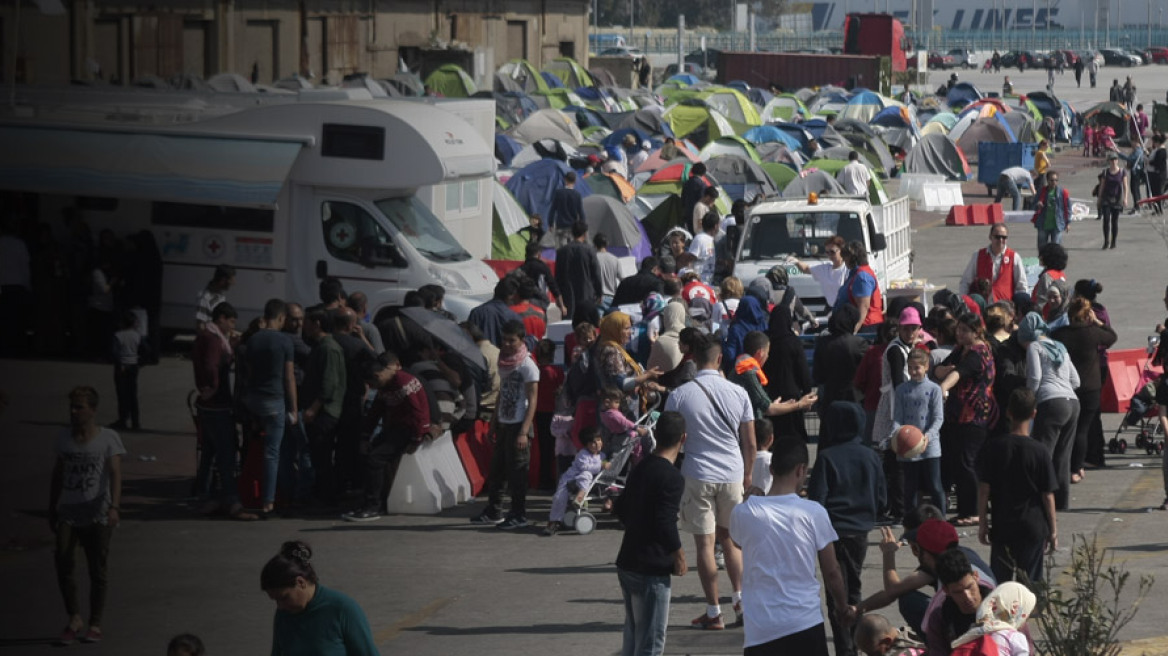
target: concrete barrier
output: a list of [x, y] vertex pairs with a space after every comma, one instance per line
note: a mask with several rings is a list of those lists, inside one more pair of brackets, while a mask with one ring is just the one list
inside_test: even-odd
[[448, 431], [436, 440], [424, 442], [415, 453], [403, 457], [386, 504], [389, 513], [416, 514], [436, 514], [446, 508], [469, 501], [472, 497], [471, 486], [451, 435]]

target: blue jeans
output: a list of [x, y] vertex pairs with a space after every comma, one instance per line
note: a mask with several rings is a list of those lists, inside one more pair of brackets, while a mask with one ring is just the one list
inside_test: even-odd
[[280, 449], [285, 430], [286, 418], [285, 412], [281, 411], [273, 414], [265, 414], [256, 418], [264, 434], [263, 452], [264, 456], [263, 479], [261, 487], [261, 502], [266, 505], [274, 503], [276, 491], [277, 478], [280, 461]]
[[1057, 230], [1048, 231], [1040, 227], [1037, 230], [1037, 247], [1039, 251], [1045, 244], [1050, 243], [1060, 244], [1061, 245], [1064, 233], [1065, 232]]
[[[237, 455], [239, 451], [233, 414], [230, 409], [215, 409], [199, 408], [199, 422], [203, 433], [205, 454], [208, 449], [213, 456], [214, 466], [218, 470], [221, 486], [219, 501], [228, 508], [238, 502], [238, 493], [236, 481]], [[209, 486], [210, 476], [207, 476], [207, 487], [198, 491], [210, 498]]]
[[660, 656], [664, 650], [668, 623], [671, 588], [670, 576], [657, 576], [640, 574], [618, 568], [618, 576], [624, 600], [626, 615], [623, 636], [622, 656]]
[[998, 182], [994, 202], [999, 204], [1004, 196], [1008, 194], [1012, 199], [1012, 211], [1017, 211], [1021, 209], [1022, 201], [1022, 197], [1019, 188], [1012, 178], [1006, 175], [1000, 175]]
[[918, 508], [924, 501], [923, 496], [928, 494], [931, 498], [931, 503], [941, 509], [946, 509], [945, 495], [941, 480], [941, 459], [937, 457], [924, 459], [912, 462], [901, 462], [904, 479], [904, 499], [906, 515], [910, 509]]
[[309, 443], [302, 422], [287, 428], [284, 442], [281, 444], [279, 459], [279, 481], [283, 487], [282, 492], [288, 500], [297, 503], [305, 503], [311, 499], [314, 480], [314, 472], [310, 455]]

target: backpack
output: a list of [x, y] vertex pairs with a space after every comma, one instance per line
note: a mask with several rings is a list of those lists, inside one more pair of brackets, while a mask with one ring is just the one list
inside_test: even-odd
[[955, 648], [951, 652], [951, 656], [1000, 656], [1000, 651], [998, 646], [991, 634], [985, 634], [972, 641], [961, 645]]

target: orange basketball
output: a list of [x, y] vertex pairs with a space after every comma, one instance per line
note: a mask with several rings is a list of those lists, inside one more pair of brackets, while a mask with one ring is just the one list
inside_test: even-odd
[[897, 455], [904, 458], [912, 458], [922, 454], [928, 443], [927, 437], [923, 434], [919, 428], [911, 425], [903, 425], [896, 433], [893, 438], [893, 447]]

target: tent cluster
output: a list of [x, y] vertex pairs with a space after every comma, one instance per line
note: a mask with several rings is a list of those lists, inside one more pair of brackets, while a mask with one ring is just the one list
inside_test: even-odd
[[540, 72], [523, 60], [506, 63], [494, 76], [494, 91], [473, 93], [496, 98], [498, 178], [508, 193], [498, 193], [493, 258], [521, 259], [528, 222], [519, 214], [546, 216], [552, 193], [564, 184], [563, 173], [576, 170], [580, 195], [607, 198], [588, 202], [590, 228], [602, 225], [614, 248], [631, 254], [651, 251], [672, 229], [690, 227], [681, 210], [680, 191], [695, 161], [706, 162], [708, 180], [721, 191], [716, 208], [726, 215], [735, 201], [753, 202], [766, 197], [801, 197], [812, 191], [829, 194], [844, 193], [834, 178], [855, 150], [874, 175], [868, 197], [877, 204], [886, 200], [881, 180], [906, 172], [944, 175], [948, 180], [968, 180], [979, 142], [1034, 142], [1049, 113], [1060, 119], [1069, 106], [1046, 94], [1037, 93], [1011, 101], [987, 97], [971, 83], [959, 83], [944, 97], [903, 95], [899, 101], [869, 90], [828, 86], [778, 94], [737, 81], [717, 86], [687, 74], [674, 75], [652, 90], [618, 88], [605, 71], [587, 71], [571, 59], [557, 59]]

